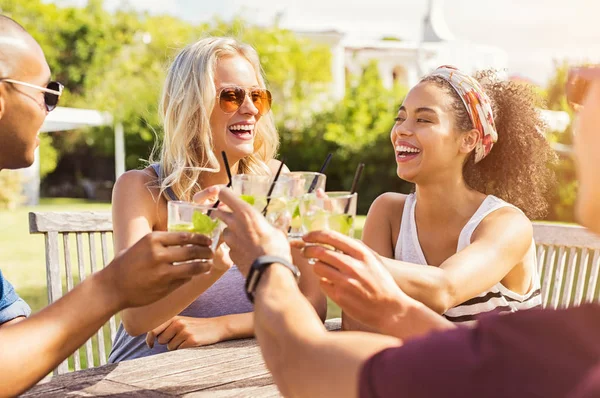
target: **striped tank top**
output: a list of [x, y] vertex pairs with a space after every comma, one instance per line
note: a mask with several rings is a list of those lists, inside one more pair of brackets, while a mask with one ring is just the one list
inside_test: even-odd
[[[212, 285], [199, 296], [178, 315], [187, 317], [206, 318], [219, 317], [224, 315], [248, 313], [253, 311], [253, 306], [246, 296], [244, 287], [245, 279], [238, 268], [234, 265]], [[109, 363], [116, 363], [121, 361], [153, 355], [169, 351], [167, 346], [160, 344], [156, 341], [153, 348], [149, 348], [145, 343], [146, 333], [139, 336], [130, 336], [120, 323], [109, 358]], [[166, 192], [171, 200], [179, 200], [169, 187]], [[161, 176], [159, 164], [152, 164], [157, 176]]]
[[[514, 312], [520, 310], [541, 307], [540, 282], [537, 270], [535, 251], [535, 244], [533, 240], [527, 256], [532, 256], [530, 263], [533, 267], [533, 279], [530, 291], [524, 295], [511, 291], [499, 282], [490, 289], [469, 300], [446, 311], [443, 315], [452, 322], [467, 324], [475, 321], [478, 316], [488, 313], [499, 312]], [[395, 250], [395, 259], [406, 262], [428, 266], [418, 239], [415, 216], [416, 197], [414, 193], [406, 197], [400, 230]], [[489, 194], [462, 230], [459, 237], [457, 248], [457, 252], [461, 251], [471, 243], [472, 234], [483, 219], [492, 212], [503, 207], [518, 208], [494, 196]]]

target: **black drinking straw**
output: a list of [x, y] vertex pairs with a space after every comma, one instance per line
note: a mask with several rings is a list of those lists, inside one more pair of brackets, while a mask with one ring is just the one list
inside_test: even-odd
[[232, 176], [231, 171], [227, 157], [225, 151], [222, 151], [221, 153], [225, 168], [229, 181], [227, 185], [228, 188], [232, 186]]
[[279, 177], [285, 161], [285, 157], [281, 158], [281, 162], [273, 181], [269, 189], [267, 196], [267, 202], [262, 212], [263, 216], [266, 216], [267, 209], [270, 201], [270, 197], [274, 189], [276, 183]]
[[[358, 183], [365, 165], [364, 163], [360, 163], [357, 168], [355, 173], [350, 192], [351, 195], [355, 193], [356, 192], [358, 187]], [[348, 213], [351, 202], [351, 198], [347, 203], [345, 207], [344, 213]]]
[[[322, 175], [325, 171], [331, 159], [333, 154], [329, 153], [319, 171]], [[316, 175], [313, 180], [310, 187], [309, 188], [308, 193], [312, 193], [315, 189], [318, 181], [318, 175]]]
[[[225, 168], [229, 181], [226, 187], [229, 188], [232, 186], [232, 176], [230, 168], [227, 157], [225, 151], [222, 151], [221, 153]], [[220, 202], [218, 199], [211, 208], [216, 209], [220, 203]], [[210, 217], [210, 210], [208, 214]]]

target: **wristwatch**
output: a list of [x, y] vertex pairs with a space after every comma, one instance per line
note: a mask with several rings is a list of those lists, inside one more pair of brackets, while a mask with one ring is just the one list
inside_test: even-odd
[[263, 256], [259, 256], [252, 264], [248, 275], [246, 279], [245, 287], [247, 296], [250, 301], [254, 304], [255, 291], [262, 275], [270, 265], [275, 263], [283, 265], [291, 271], [296, 281], [299, 282], [300, 272], [296, 266], [284, 258], [276, 256], [265, 255]]

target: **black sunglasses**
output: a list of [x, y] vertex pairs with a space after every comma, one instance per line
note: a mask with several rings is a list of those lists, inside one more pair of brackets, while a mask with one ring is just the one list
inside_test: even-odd
[[37, 86], [33, 84], [11, 79], [5, 78], [7, 79], [0, 79], [0, 82], [5, 82], [20, 85], [37, 89], [44, 93], [44, 98], [45, 106], [48, 112], [54, 110], [58, 104], [61, 95], [64, 87], [61, 83], [54, 81], [49, 82], [46, 87]]

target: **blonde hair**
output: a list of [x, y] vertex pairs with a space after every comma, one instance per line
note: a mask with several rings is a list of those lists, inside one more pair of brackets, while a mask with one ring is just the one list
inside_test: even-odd
[[[266, 88], [257, 52], [250, 46], [231, 38], [207, 37], [187, 46], [178, 54], [169, 68], [162, 94], [159, 111], [163, 121], [164, 137], [160, 151], [160, 165], [159, 186], [162, 196], [169, 187], [179, 199], [190, 201], [195, 193], [201, 190], [199, 178], [202, 171], [219, 172], [219, 162], [213, 151], [213, 139], [210, 124], [211, 113], [216, 103], [216, 92], [214, 77], [218, 60], [225, 57], [242, 56], [252, 64], [260, 87]], [[279, 137], [276, 130], [271, 112], [261, 117], [255, 128], [254, 153], [240, 160], [237, 173], [270, 174], [267, 164], [275, 156], [279, 143]]]

